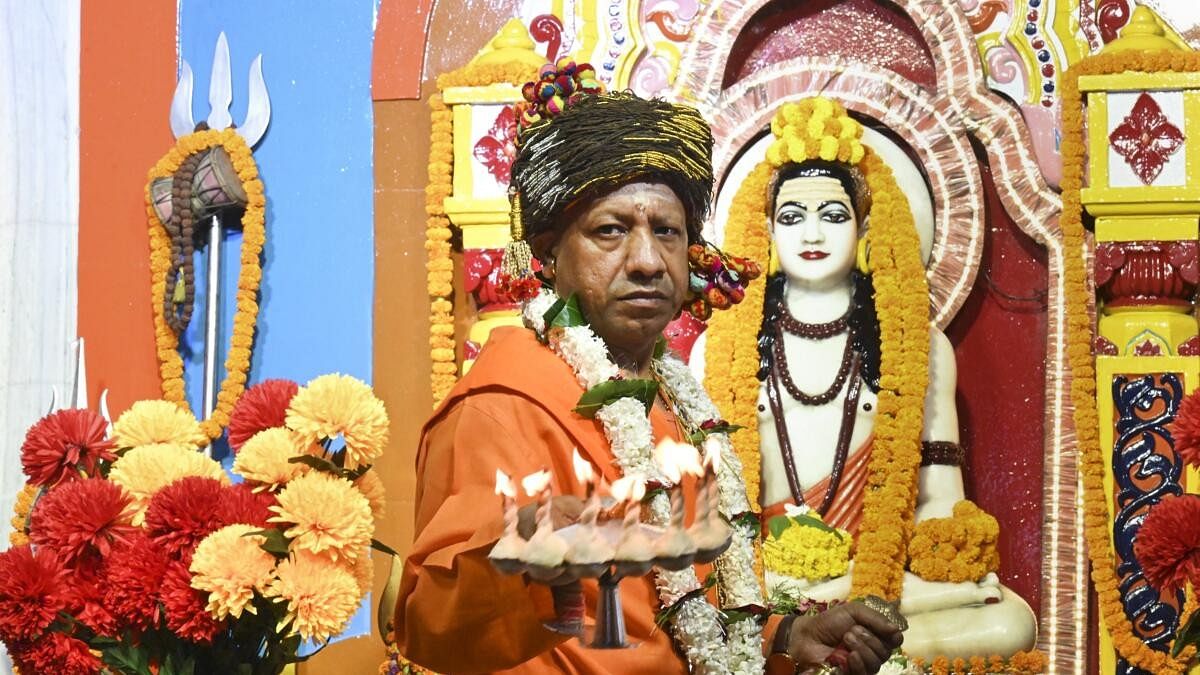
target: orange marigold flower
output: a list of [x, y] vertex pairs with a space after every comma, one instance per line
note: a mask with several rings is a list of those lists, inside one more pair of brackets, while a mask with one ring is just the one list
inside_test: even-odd
[[209, 535], [197, 546], [189, 569], [193, 575], [191, 586], [208, 594], [206, 610], [216, 618], [240, 617], [243, 611], [257, 614], [252, 602], [255, 591], [263, 591], [272, 580], [276, 562], [275, 558], [260, 547], [265, 540], [261, 535], [250, 534], [260, 528], [244, 524], [234, 524], [222, 528]]
[[287, 605], [286, 622], [290, 623], [292, 631], [308, 640], [326, 640], [342, 631], [357, 608], [361, 595], [358, 584], [350, 571], [328, 558], [303, 551], [297, 551], [290, 558], [279, 563], [277, 577], [266, 589], [265, 596], [282, 599]]
[[349, 480], [319, 471], [313, 471], [291, 481], [277, 496], [278, 505], [270, 508], [278, 515], [269, 521], [283, 524], [293, 550], [329, 555], [334, 561], [344, 558], [353, 560], [363, 553], [370, 543], [373, 527], [370, 505], [367, 499]]
[[341, 436], [345, 443], [344, 467], [352, 469], [372, 463], [383, 451], [388, 439], [388, 417], [383, 404], [374, 394], [369, 386], [353, 377], [339, 374], [330, 374], [316, 378], [300, 389], [292, 399], [287, 414], [287, 426], [296, 432], [305, 443], [316, 443]]

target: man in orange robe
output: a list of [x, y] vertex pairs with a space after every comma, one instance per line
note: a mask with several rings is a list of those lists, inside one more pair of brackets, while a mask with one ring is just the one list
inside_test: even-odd
[[[500, 499], [493, 491], [496, 468], [518, 477], [546, 468], [553, 474], [552, 494], [583, 496], [583, 489], [573, 477], [572, 448], [577, 448], [610, 483], [621, 476], [600, 423], [571, 412], [583, 391], [570, 367], [526, 329], [501, 328], [494, 331], [479, 358], [426, 424], [417, 458], [416, 537], [407, 561], [395, 622], [402, 653], [414, 661], [448, 673], [494, 671], [510, 668], [522, 673], [685, 673], [667, 631], [656, 627], [657, 594], [651, 576], [622, 580], [620, 587], [628, 636], [641, 645], [632, 650], [592, 650], [542, 626], [554, 617], [549, 587], [497, 573], [486, 556], [502, 532]], [[655, 439], [679, 436], [660, 405], [650, 413]], [[596, 607], [597, 584], [593, 579], [582, 582], [588, 608]], [[447, 651], [445, 636], [461, 635], [471, 643]]]
[[[501, 500], [493, 493], [496, 468], [518, 477], [549, 468], [553, 494], [583, 496], [583, 487], [573, 479], [572, 452], [576, 448], [610, 484], [621, 474], [601, 423], [573, 412], [584, 390], [571, 366], [528, 330], [507, 328], [495, 330], [468, 374], [455, 387], [424, 428], [417, 461], [416, 537], [405, 566], [393, 623], [400, 651], [416, 663], [442, 672], [597, 673], [684, 673], [689, 669], [667, 632], [654, 624], [660, 601], [651, 576], [624, 579], [620, 585], [627, 634], [640, 647], [623, 650], [593, 650], [545, 626], [555, 618], [554, 595], [571, 593], [575, 586], [549, 587], [498, 572], [486, 557], [502, 533]], [[678, 314], [689, 292], [688, 245], [697, 241], [711, 195], [711, 133], [694, 109], [618, 94], [587, 99], [558, 115], [543, 105], [532, 118], [538, 126], [524, 131], [512, 178], [525, 223], [514, 217], [514, 240], [529, 240], [543, 264], [543, 274], [562, 297], [575, 296], [586, 321], [624, 377], [649, 378], [656, 341], [669, 321]], [[902, 638], [897, 626], [856, 602], [814, 616], [774, 618], [764, 626], [764, 650], [790, 674], [841, 651], [840, 665], [852, 675], [875, 672]], [[674, 412], [662, 397], [649, 412], [652, 438], [682, 438]], [[588, 613], [596, 607], [597, 583], [586, 579], [580, 584]]]

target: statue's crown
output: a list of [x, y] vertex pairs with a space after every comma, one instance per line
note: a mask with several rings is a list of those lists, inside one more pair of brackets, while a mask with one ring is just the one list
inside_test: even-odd
[[835, 161], [854, 166], [861, 161], [865, 153], [865, 148], [861, 141], [863, 130], [861, 123], [851, 117], [840, 103], [826, 97], [814, 97], [781, 106], [772, 120], [771, 127], [775, 140], [768, 149], [766, 156], [768, 162], [775, 167], [790, 163], [799, 163], [809, 160]]

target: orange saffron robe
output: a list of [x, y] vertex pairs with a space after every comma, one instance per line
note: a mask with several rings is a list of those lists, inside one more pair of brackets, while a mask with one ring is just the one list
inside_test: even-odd
[[[862, 509], [874, 436], [870, 436], [864, 444], [849, 456], [844, 467], [838, 491], [835, 495], [823, 519], [827, 525], [845, 530], [852, 536], [856, 537], [862, 518]], [[804, 491], [803, 498], [807, 506], [815, 510], [819, 508], [824, 499], [830, 483], [830, 477], [827, 476]], [[768, 534], [767, 524], [770, 519], [776, 516], [785, 514], [786, 505], [793, 504], [790, 498], [764, 508], [760, 517], [764, 538]]]
[[[436, 410], [423, 429], [416, 465], [415, 540], [406, 561], [394, 618], [399, 651], [418, 664], [443, 673], [505, 672], [520, 673], [683, 673], [687, 670], [666, 629], [656, 628], [655, 615], [660, 606], [652, 575], [625, 579], [620, 583], [627, 633], [640, 646], [625, 650], [585, 649], [578, 640], [546, 630], [542, 624], [554, 616], [549, 588], [495, 571], [486, 557], [503, 530], [501, 499], [493, 493], [497, 467], [516, 479], [547, 467], [553, 474], [552, 493], [584, 496], [584, 487], [573, 478], [572, 450], [577, 447], [610, 484], [621, 475], [600, 422], [571, 412], [583, 392], [570, 367], [525, 328], [497, 328], [470, 370]], [[668, 436], [680, 440], [673, 422], [656, 405], [650, 417], [655, 441]], [[589, 623], [593, 622], [598, 586], [592, 579], [583, 583]], [[689, 506], [695, 502], [691, 484], [684, 484]], [[531, 501], [520, 494], [519, 505]], [[699, 569], [701, 581], [708, 570]]]

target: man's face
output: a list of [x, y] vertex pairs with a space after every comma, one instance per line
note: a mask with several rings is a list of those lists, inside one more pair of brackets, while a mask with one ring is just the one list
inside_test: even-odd
[[575, 293], [592, 328], [610, 347], [637, 356], [649, 349], [665, 327], [678, 313], [688, 290], [688, 241], [685, 210], [681, 201], [669, 187], [660, 183], [637, 182], [626, 184], [615, 191], [567, 211], [567, 224], [549, 250], [554, 262], [548, 271], [560, 296], [565, 298]]

